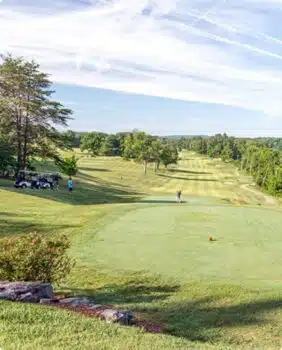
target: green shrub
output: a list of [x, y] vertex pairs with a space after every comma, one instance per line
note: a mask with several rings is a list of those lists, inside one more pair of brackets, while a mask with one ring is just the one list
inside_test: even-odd
[[31, 233], [29, 234], [23, 235], [10, 239], [7, 238], [0, 240], [0, 280], [17, 281], [31, 281], [54, 282], [60, 282], [70, 271], [74, 265], [74, 261], [67, 255], [67, 250], [70, 246], [70, 243], [68, 239], [65, 235], [54, 237], [36, 233]]

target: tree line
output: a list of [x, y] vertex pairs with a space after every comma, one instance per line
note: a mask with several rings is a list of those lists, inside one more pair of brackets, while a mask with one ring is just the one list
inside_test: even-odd
[[40, 71], [39, 65], [35, 62], [7, 55], [0, 57], [0, 175], [6, 175], [11, 171], [16, 174], [23, 169], [33, 169], [33, 161], [36, 157], [53, 159], [62, 170], [74, 168], [75, 158], [65, 160], [60, 157], [60, 150], [78, 147], [94, 156], [100, 155], [107, 156], [120, 156], [127, 160], [133, 160], [143, 164], [145, 174], [149, 163], [153, 163], [156, 172], [162, 163], [166, 167], [170, 164], [177, 163], [180, 150], [187, 149], [215, 158], [219, 157], [226, 161], [233, 161], [243, 170], [252, 175], [256, 183], [271, 193], [276, 194], [282, 192], [282, 167], [281, 163], [282, 153], [282, 138], [261, 138], [253, 139], [229, 137], [225, 134], [219, 134], [212, 137], [194, 137], [175, 139], [157, 137], [138, 131], [109, 134], [96, 132], [88, 133], [77, 133], [73, 131], [62, 132], [58, 131], [58, 127], [67, 127], [72, 111], [53, 99], [52, 83], [48, 75]]
[[177, 140], [178, 147], [182, 149], [186, 149], [194, 151], [200, 154], [206, 155], [212, 158], [220, 158], [225, 161], [233, 161], [242, 170], [252, 176], [256, 184], [272, 194], [280, 194], [282, 191], [282, 152], [279, 147], [282, 143], [282, 139], [274, 138], [258, 138], [254, 139], [229, 137], [225, 134], [218, 134], [211, 137], [199, 137]]
[[83, 135], [80, 142], [80, 147], [82, 151], [86, 151], [93, 156], [120, 156], [127, 160], [133, 160], [142, 163], [144, 167], [144, 173], [147, 174], [147, 167], [149, 163], [153, 163], [155, 173], [159, 168], [162, 163], [166, 167], [171, 164], [176, 164], [179, 156], [177, 146], [168, 140], [160, 137], [150, 135], [144, 132], [136, 130], [132, 132], [126, 132], [114, 134], [108, 134], [97, 132], [93, 132]]

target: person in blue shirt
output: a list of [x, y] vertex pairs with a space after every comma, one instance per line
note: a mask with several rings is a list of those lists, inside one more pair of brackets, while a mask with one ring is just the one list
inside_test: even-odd
[[69, 178], [68, 183], [68, 188], [69, 192], [72, 192], [73, 190], [73, 183], [71, 178]]

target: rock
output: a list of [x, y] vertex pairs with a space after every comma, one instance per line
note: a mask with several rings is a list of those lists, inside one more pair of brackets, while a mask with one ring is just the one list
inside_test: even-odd
[[79, 299], [75, 301], [72, 305], [75, 306], [86, 306], [90, 307], [95, 305], [94, 302], [89, 299], [85, 298], [81, 299]]
[[66, 305], [71, 305], [72, 307], [83, 306], [87, 306], [91, 307], [95, 305], [94, 302], [87, 298], [69, 297], [71, 298], [65, 298], [60, 300], [60, 303]]
[[100, 314], [100, 317], [106, 321], [108, 323], [118, 323], [122, 325], [130, 325], [134, 323], [134, 317], [132, 313], [128, 312], [121, 312], [117, 310], [113, 309], [105, 309], [107, 310], [103, 310]]
[[119, 316], [118, 322], [119, 324], [124, 325], [131, 325], [135, 324], [135, 319], [134, 315], [130, 312], [119, 312], [118, 318]]
[[[106, 321], [108, 323], [117, 323], [121, 325], [131, 325], [136, 323], [134, 316], [131, 312], [121, 311], [111, 308], [111, 306], [95, 304], [91, 299], [84, 297], [73, 297], [58, 299], [55, 298], [52, 286], [50, 283], [31, 282], [0, 282], [0, 300], [4, 300], [24, 302], [45, 304], [47, 305], [56, 304], [70, 308], [79, 308], [73, 311], [93, 311], [89, 314], [95, 315]], [[78, 309], [82, 306], [82, 310]]]
[[40, 299], [42, 298], [46, 298], [53, 299], [55, 298], [53, 288], [51, 284], [49, 283], [40, 283], [39, 285], [35, 287], [37, 294]]
[[114, 309], [108, 309], [101, 311], [100, 315], [102, 319], [106, 321], [108, 323], [116, 323], [118, 320], [118, 311]]
[[59, 302], [59, 301], [58, 299], [54, 299], [42, 298], [44, 299], [40, 299], [40, 304], [54, 304]]
[[4, 292], [0, 292], [0, 300], [14, 300], [16, 299], [16, 295], [15, 294], [8, 291], [2, 291]]
[[19, 294], [21, 295], [17, 296], [16, 301], [26, 302], [33, 303], [37, 303], [39, 300], [37, 296], [30, 292], [23, 294]]
[[99, 309], [99, 308], [103, 307], [103, 305], [97, 304], [93, 305], [92, 304], [89, 308], [93, 310]]
[[0, 282], [0, 291], [1, 299], [17, 301], [28, 302], [39, 302], [42, 298], [54, 299], [54, 294], [52, 286], [50, 283], [32, 282]]
[[69, 305], [77, 301], [78, 300], [80, 299], [76, 297], [67, 297], [69, 298], [64, 298], [59, 300], [60, 304]]

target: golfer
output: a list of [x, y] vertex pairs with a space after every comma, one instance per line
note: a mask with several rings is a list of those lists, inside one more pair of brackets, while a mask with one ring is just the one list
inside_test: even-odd
[[73, 183], [71, 178], [69, 178], [68, 183], [68, 189], [70, 193], [73, 191]]
[[180, 190], [176, 192], [177, 202], [180, 203], [181, 203], [181, 197], [182, 191]]

